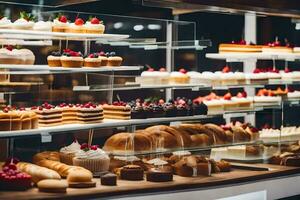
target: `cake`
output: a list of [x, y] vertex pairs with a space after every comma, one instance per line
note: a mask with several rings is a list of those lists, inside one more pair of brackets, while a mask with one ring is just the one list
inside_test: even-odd
[[165, 68], [162, 68], [158, 71], [154, 71], [154, 69], [152, 68], [150, 68], [146, 71], [142, 72], [140, 77], [136, 77], [136, 82], [141, 84], [142, 85], [164, 85], [169, 84], [169, 79], [170, 75], [166, 70]]
[[188, 83], [193, 84], [198, 84], [205, 83], [205, 80], [202, 79], [204, 79], [201, 73], [199, 72], [193, 71], [189, 71], [191, 72], [187, 72], [187, 74], [190, 78], [190, 82]]
[[18, 112], [20, 116], [22, 126], [21, 124], [21, 130], [27, 130], [32, 129], [31, 125], [32, 125], [31, 121], [31, 117], [29, 113], [29, 111], [25, 111], [25, 109], [20, 109]]
[[68, 146], [62, 147], [59, 152], [60, 152], [60, 160], [63, 164], [64, 163], [68, 165], [73, 165], [73, 158], [75, 157], [76, 151], [77, 153], [80, 149], [81, 151], [81, 146], [76, 139], [74, 142], [73, 140], [73, 143]]
[[268, 74], [262, 70], [257, 68], [257, 69], [254, 70], [253, 73], [246, 73], [246, 80], [251, 84], [265, 84], [267, 83], [269, 79], [268, 78]]
[[221, 84], [224, 85], [237, 85], [238, 83], [238, 77], [235, 73], [231, 72], [231, 70], [229, 66], [225, 66], [222, 71], [223, 72], [215, 72], [215, 74], [217, 74], [220, 78]]
[[51, 67], [60, 67], [62, 66], [61, 61], [61, 53], [58, 51], [54, 52], [52, 52], [47, 58], [48, 66]]
[[24, 64], [24, 60], [21, 54], [18, 50], [13, 49], [13, 47], [11, 46], [6, 46], [5, 48], [1, 48], [0, 51], [0, 64]]
[[108, 57], [109, 53], [106, 53], [102, 51], [99, 53], [98, 52], [99, 57], [97, 58], [101, 59], [101, 66], [107, 66], [108, 62]]
[[85, 23], [83, 19], [79, 18], [76, 18], [75, 22], [74, 23], [70, 23], [70, 24], [66, 30], [65, 32], [76, 33], [86, 33], [86, 26], [84, 26], [84, 22]]
[[105, 30], [105, 26], [103, 25], [103, 21], [100, 21], [97, 17], [93, 17], [87, 21], [84, 26], [85, 26], [86, 32], [86, 33], [95, 34], [103, 34]]
[[127, 165], [123, 167], [122, 167], [120, 171], [120, 179], [134, 181], [143, 180], [144, 178], [144, 171], [140, 166], [136, 165]]
[[34, 24], [33, 18], [32, 14], [27, 13], [23, 11], [24, 12], [20, 12], [20, 18], [13, 22], [15, 23], [12, 23], [12, 27], [13, 29], [17, 29], [28, 30], [33, 28]]
[[203, 73], [202, 71], [203, 80], [204, 78], [205, 83], [208, 83], [212, 85], [212, 86], [216, 86], [221, 85], [221, 83], [220, 74], [218, 73], [216, 73], [208, 71], [204, 71]]
[[103, 112], [105, 120], [106, 119], [117, 119], [126, 120], [131, 118], [131, 107], [125, 103], [120, 101], [116, 101], [115, 103], [114, 101], [112, 105], [108, 105], [106, 104], [102, 106], [103, 108]]
[[247, 94], [244, 90], [243, 92], [239, 92], [236, 96], [231, 98], [232, 101], [236, 103], [237, 103], [237, 108], [240, 110], [244, 110], [251, 109], [253, 106], [253, 98], [247, 96]]
[[101, 177], [101, 185], [112, 186], [116, 186], [117, 184], [117, 175], [112, 173], [108, 173], [102, 176]]
[[287, 44], [284, 46], [281, 45], [280, 40], [279, 42], [277, 37], [276, 36], [276, 41], [268, 43], [268, 45], [267, 46], [263, 46], [262, 48], [262, 52], [264, 53], [273, 54], [288, 53], [292, 53], [293, 51], [293, 49], [289, 43], [285, 43]]
[[68, 30], [69, 24], [67, 17], [64, 15], [60, 15], [55, 19], [54, 20], [52, 24], [52, 31], [55, 32], [66, 32], [67, 28]]
[[219, 46], [219, 53], [257, 53], [262, 51], [262, 46], [258, 45], [251, 44], [247, 45], [245, 40], [238, 41], [240, 42], [233, 41], [229, 44], [221, 43]]
[[84, 60], [82, 56], [81, 52], [77, 52], [67, 49], [65, 49], [63, 55], [61, 57], [61, 61], [62, 67], [73, 68], [79, 68], [83, 66]]
[[122, 64], [123, 58], [119, 56], [118, 55], [117, 57], [115, 52], [110, 52], [108, 56], [107, 65], [108, 66], [113, 66], [117, 67], [115, 66], [120, 66]]
[[103, 110], [101, 106], [96, 105], [89, 102], [89, 103], [84, 104], [77, 107], [77, 118], [80, 123], [101, 123], [103, 119]]
[[26, 190], [32, 187], [32, 178], [29, 174], [25, 173], [19, 171], [16, 165], [18, 162], [18, 160], [16, 159], [10, 158], [12, 159], [8, 159], [2, 167], [2, 171], [0, 171], [0, 190], [8, 191], [15, 190]]
[[5, 107], [1, 112], [0, 110], [0, 131], [8, 131], [21, 130], [22, 128], [22, 122], [19, 114], [17, 111], [13, 110], [9, 107]]
[[146, 180], [152, 182], [166, 182], [173, 181], [173, 173], [172, 169], [165, 167], [156, 167], [158, 168], [153, 168], [149, 169], [146, 173]]
[[32, 107], [32, 110], [37, 114], [39, 119], [38, 122], [40, 127], [54, 126], [61, 125], [62, 123], [62, 109], [58, 107], [56, 107], [46, 102], [47, 103], [42, 104], [42, 106], [36, 107]]
[[293, 53], [298, 54], [300, 53], [300, 47], [294, 47], [293, 49]]
[[52, 30], [52, 22], [48, 21], [44, 22], [46, 21], [39, 21], [35, 23], [33, 27], [33, 30], [38, 31], [42, 31], [51, 32]]
[[12, 27], [12, 25], [11, 20], [6, 17], [2, 15], [0, 18], [1, 18], [0, 21], [0, 28], [3, 29], [8, 29]]
[[295, 126], [291, 126], [289, 127], [282, 127], [281, 130], [279, 129], [265, 128], [260, 131], [260, 139], [265, 142], [278, 142], [279, 140], [284, 141], [293, 141], [300, 140], [300, 128]]
[[282, 80], [287, 81], [296, 81], [300, 80], [300, 72], [298, 71], [291, 71], [287, 69], [285, 70], [280, 72]]
[[78, 107], [76, 105], [72, 104], [61, 103], [59, 106], [62, 110], [62, 123], [65, 124], [73, 124], [78, 122], [78, 116], [77, 111], [78, 113]]
[[237, 110], [239, 108], [239, 104], [235, 101], [232, 101], [232, 96], [230, 92], [229, 92], [224, 95], [222, 101], [223, 99], [224, 110], [226, 111]]
[[287, 93], [287, 98], [290, 99], [300, 99], [300, 91], [292, 91]]
[[90, 170], [92, 173], [96, 174], [108, 171], [110, 162], [110, 158], [108, 156], [105, 151], [101, 150], [97, 145], [89, 146], [86, 143], [81, 145], [81, 150], [80, 150], [75, 153], [75, 157], [73, 159], [73, 165], [76, 166], [85, 167], [83, 168]]
[[190, 79], [190, 78], [186, 73], [188, 72], [184, 69], [181, 69], [177, 72], [171, 72], [170, 75], [170, 79], [169, 77], [170, 83], [171, 84], [188, 84]]
[[254, 98], [254, 102], [255, 106], [263, 106], [276, 105], [280, 105], [281, 101], [281, 97], [279, 96], [275, 96], [273, 92], [269, 90], [264, 89], [260, 89], [257, 94]]
[[84, 59], [84, 67], [100, 67], [101, 65], [101, 60], [102, 59], [98, 58], [98, 54], [96, 53], [92, 53], [94, 54], [91, 54], [87, 57]]
[[18, 51], [19, 55], [20, 53], [23, 58], [23, 60], [22, 64], [29, 65], [33, 65], [35, 62], [35, 56], [31, 50], [27, 49], [22, 49], [16, 50], [18, 49], [13, 49], [13, 51]]
[[224, 102], [222, 100], [218, 99], [214, 99], [210, 100], [204, 100], [203, 103], [207, 106], [208, 110], [208, 115], [219, 114], [223, 112], [224, 110]]

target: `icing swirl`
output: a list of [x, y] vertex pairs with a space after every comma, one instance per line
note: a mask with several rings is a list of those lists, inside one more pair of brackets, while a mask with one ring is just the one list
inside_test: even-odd
[[79, 151], [81, 146], [78, 142], [79, 141], [74, 141], [73, 143], [68, 146], [64, 147], [63, 146], [60, 150], [61, 153], [70, 154], [75, 153]]
[[109, 158], [105, 151], [102, 150], [98, 148], [95, 150], [90, 150], [84, 151], [86, 150], [80, 150], [75, 154], [76, 158], [81, 159], [109, 159]]

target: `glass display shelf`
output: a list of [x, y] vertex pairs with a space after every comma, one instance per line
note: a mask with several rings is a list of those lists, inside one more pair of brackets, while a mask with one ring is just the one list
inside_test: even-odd
[[300, 58], [300, 54], [290, 53], [265, 53], [207, 53], [206, 56], [206, 58], [215, 59], [225, 60], [228, 62], [242, 62], [248, 60], [279, 60], [292, 61], [299, 60]]

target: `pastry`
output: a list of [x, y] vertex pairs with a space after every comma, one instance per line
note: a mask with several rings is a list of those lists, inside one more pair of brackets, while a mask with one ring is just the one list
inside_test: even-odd
[[90, 171], [86, 170], [82, 170], [82, 168], [72, 168], [69, 172], [67, 178], [68, 183], [70, 184], [75, 183], [92, 183], [93, 175]]
[[112, 105], [108, 105], [106, 104], [102, 106], [103, 108], [104, 118], [107, 119], [120, 119], [124, 120], [132, 118], [131, 117], [131, 107], [125, 103], [120, 101], [115, 101], [117, 102], [113, 102]]
[[129, 180], [134, 181], [143, 180], [144, 172], [144, 171], [140, 166], [136, 165], [127, 165], [123, 167], [122, 167], [120, 171], [120, 178], [124, 180]]
[[33, 30], [38, 31], [42, 31], [51, 32], [52, 30], [52, 22], [48, 21], [44, 22], [46, 21], [39, 21], [35, 23], [33, 27]]
[[117, 57], [115, 52], [110, 52], [112, 53], [109, 53], [108, 57], [107, 66], [113, 66], [117, 67], [115, 66], [120, 66], [122, 64], [123, 58], [119, 56], [118, 55]]
[[13, 49], [13, 53], [14, 51], [18, 51], [19, 54], [21, 54], [21, 56], [23, 59], [23, 60], [22, 64], [29, 65], [33, 65], [35, 62], [35, 56], [31, 50], [27, 49], [22, 49], [16, 50], [18, 49]]
[[149, 169], [146, 173], [146, 180], [152, 182], [164, 182], [173, 181], [173, 173], [171, 169], [169, 168], [159, 167], [157, 168], [153, 168]]
[[66, 193], [66, 188], [67, 190], [68, 185], [67, 181], [63, 180], [56, 180], [50, 179], [46, 179], [37, 183], [37, 186], [40, 192], [58, 193]]
[[220, 126], [210, 123], [209, 124], [205, 124], [204, 127], [208, 129], [214, 133], [215, 139], [216, 144], [225, 144], [227, 139], [227, 137], [224, 131]]
[[54, 20], [52, 24], [52, 31], [55, 32], [66, 32], [67, 28], [68, 30], [69, 24], [67, 17], [64, 15], [60, 15], [55, 19]]
[[110, 162], [110, 171], [115, 172], [117, 169], [122, 167], [128, 164], [132, 164], [141, 166], [144, 170], [145, 168], [144, 163], [138, 157], [134, 156], [112, 156]]
[[21, 130], [25, 130], [32, 129], [31, 124], [32, 126], [31, 119], [29, 112], [24, 110], [20, 110], [19, 113], [21, 121], [22, 126], [21, 124]]
[[73, 164], [76, 166], [80, 166], [91, 171], [93, 173], [99, 173], [108, 171], [109, 167], [110, 159], [106, 153], [106, 152], [102, 150], [96, 145], [90, 146], [90, 147], [86, 144], [82, 144], [81, 146], [81, 150], [80, 150], [75, 153], [75, 157], [73, 159]]
[[103, 119], [103, 110], [101, 106], [93, 104], [94, 103], [89, 102], [89, 103], [84, 104], [77, 107], [77, 115], [79, 123], [101, 123]]
[[0, 19], [0, 28], [2, 29], [6, 28], [4, 29], [8, 29], [12, 27], [12, 25], [11, 20], [4, 16], [1, 16]]
[[61, 61], [61, 53], [58, 51], [54, 52], [52, 52], [47, 58], [47, 60], [49, 67], [60, 67], [62, 66]]
[[82, 56], [81, 52], [77, 52], [67, 49], [65, 49], [63, 55], [61, 57], [61, 61], [62, 67], [73, 68], [79, 68], [83, 66], [84, 60]]
[[97, 53], [92, 53], [94, 54], [91, 54], [87, 57], [84, 59], [84, 67], [100, 67], [101, 65], [101, 59], [99, 58]]
[[86, 33], [95, 34], [103, 34], [105, 30], [105, 26], [103, 25], [103, 21], [100, 21], [97, 17], [93, 17], [87, 21], [84, 26], [85, 26], [86, 32]]
[[33, 18], [32, 14], [27, 13], [23, 11], [24, 12], [20, 12], [20, 18], [12, 23], [12, 27], [13, 29], [17, 29], [28, 30], [33, 28], [34, 24]]
[[117, 175], [112, 173], [108, 173], [102, 176], [101, 177], [101, 185], [112, 186], [116, 186], [117, 184]]
[[262, 48], [262, 52], [265, 53], [269, 53], [274, 54], [274, 53], [278, 54], [283, 53], [292, 53], [293, 49], [289, 43], [288, 43], [284, 46], [283, 47], [277, 37], [276, 38], [275, 42], [269, 42], [267, 46], [263, 46]]
[[237, 41], [233, 41], [229, 44], [227, 44], [223, 43], [219, 45], [219, 53], [254, 53], [261, 52], [262, 50], [262, 46], [258, 45], [252, 44], [251, 43], [247, 45], [245, 40], [243, 40], [236, 42]]
[[76, 105], [72, 104], [61, 103], [59, 106], [62, 110], [62, 123], [65, 124], [69, 124], [78, 123], [78, 115], [77, 117], [78, 107]]
[[271, 157], [269, 162], [272, 164], [275, 164], [287, 166], [292, 166], [299, 167], [300, 165], [300, 158], [299, 154], [297, 154], [289, 152], [287, 152], [280, 154], [276, 154], [272, 157]]
[[81, 145], [79, 144], [77, 140], [74, 140], [76, 141], [72, 141], [74, 142], [68, 146], [62, 147], [60, 150], [60, 160], [61, 162], [69, 165], [73, 165], [73, 159], [75, 156], [76, 152], [77, 152], [81, 149]]
[[188, 72], [184, 69], [181, 69], [177, 72], [171, 72], [170, 75], [170, 79], [169, 79], [171, 84], [188, 84], [190, 79], [190, 78], [186, 73]]
[[231, 171], [231, 164], [229, 162], [222, 160], [217, 162], [216, 163], [217, 166], [220, 170], [220, 172], [227, 172]]
[[85, 28], [83, 19], [79, 18], [76, 18], [75, 22], [70, 24], [68, 28], [67, 28], [65, 32], [76, 33], [86, 33], [86, 26]]
[[113, 152], [117, 152], [136, 151], [136, 152], [143, 151], [151, 151], [153, 146], [151, 137], [147, 136], [145, 131], [139, 131], [141, 132], [131, 133], [125, 133], [127, 132], [115, 134], [106, 140], [105, 145], [104, 143], [103, 149], [106, 151]]
[[136, 82], [141, 84], [142, 85], [162, 85], [169, 84], [170, 73], [166, 71], [166, 69], [161, 67], [159, 71], [156, 71], [152, 68], [150, 68], [146, 71], [142, 72], [140, 77], [136, 77]]
[[38, 115], [39, 120], [38, 120], [40, 128], [41, 127], [54, 126], [62, 124], [62, 109], [54, 106], [50, 104], [46, 103], [45, 103], [38, 107], [34, 107], [30, 108]]
[[6, 46], [5, 48], [1, 48], [0, 51], [0, 64], [24, 64], [24, 60], [22, 56], [18, 50], [13, 49], [13, 47], [11, 46]]
[[22, 122], [20, 116], [17, 111], [11, 110], [7, 107], [0, 111], [0, 131], [6, 131], [21, 130], [22, 128]]
[[102, 51], [102, 53], [101, 51], [98, 55], [100, 56], [98, 57], [101, 61], [101, 66], [107, 66], [108, 62], [108, 53], [106, 53]]
[[32, 185], [32, 181], [31, 176], [23, 172], [18, 171], [18, 169], [16, 165], [18, 161], [15, 159], [9, 159], [2, 167], [2, 171], [0, 171], [0, 190], [6, 190], [4, 191], [11, 190], [25, 190], [29, 189]]

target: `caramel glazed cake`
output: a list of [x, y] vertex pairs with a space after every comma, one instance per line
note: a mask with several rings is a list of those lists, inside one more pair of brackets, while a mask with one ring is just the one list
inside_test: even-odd
[[104, 113], [104, 118], [107, 119], [115, 119], [126, 120], [131, 119], [131, 107], [128, 105], [116, 105], [115, 103], [112, 105], [103, 105]]
[[88, 104], [81, 105], [79, 108], [78, 106], [77, 115], [79, 123], [95, 123], [102, 122], [103, 118], [103, 110], [101, 106], [95, 105], [91, 103], [86, 103]]
[[262, 50], [262, 46], [260, 45], [249, 45], [231, 44], [220, 44], [219, 47], [219, 52], [222, 53], [254, 53], [261, 52]]

